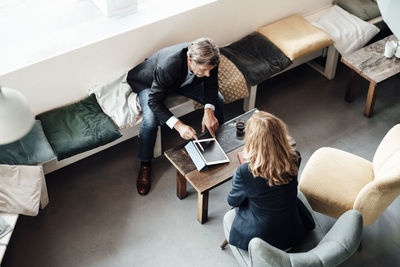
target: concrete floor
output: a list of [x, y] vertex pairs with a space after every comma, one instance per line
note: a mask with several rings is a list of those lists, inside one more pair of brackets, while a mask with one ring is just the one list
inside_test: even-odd
[[[188, 198], [180, 200], [176, 197], [175, 169], [163, 156], [153, 162], [153, 174], [154, 180], [150, 194], [144, 197], [138, 195], [135, 185], [139, 164], [136, 158], [138, 139], [134, 138], [46, 176], [51, 204], [36, 217], [21, 216], [3, 261], [3, 266], [20, 267], [107, 266], [237, 266], [229, 248], [221, 251], [218, 246], [224, 239], [222, 224], [223, 215], [229, 208], [226, 198], [231, 186], [230, 181], [210, 191], [209, 208], [209, 221], [202, 225], [196, 221], [197, 203], [197, 193], [188, 185]], [[345, 150], [371, 160], [380, 141], [388, 130], [400, 121], [400, 80], [398, 76], [379, 84], [374, 116], [369, 119], [362, 115], [368, 84], [360, 79], [354, 103], [348, 103], [343, 100], [349, 72], [343, 64], [339, 63], [336, 79], [330, 81], [306, 65], [297, 68], [265, 82], [258, 89], [256, 108], [270, 112], [280, 117], [287, 123], [290, 133], [297, 141], [297, 148], [302, 154], [301, 171], [312, 153], [319, 147], [329, 146]], [[354, 254], [343, 266], [400, 266], [400, 198], [397, 198], [373, 225], [364, 229], [362, 251]], [[164, 150], [182, 142], [177, 133], [163, 128]], [[242, 101], [226, 105], [226, 120], [241, 114]], [[196, 121], [195, 128], [200, 129], [201, 111], [197, 111], [182, 118], [187, 123]], [[325, 231], [329, 230], [335, 220], [320, 214], [316, 214]]]

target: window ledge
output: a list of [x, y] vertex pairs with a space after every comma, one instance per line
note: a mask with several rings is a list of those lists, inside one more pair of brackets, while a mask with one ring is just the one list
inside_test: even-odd
[[0, 6], [0, 25], [8, 25], [8, 27], [0, 27], [0, 36], [4, 37], [0, 43], [0, 56], [2, 63], [0, 67], [0, 76], [41, 61], [126, 32], [213, 2], [218, 0], [171, 0], [167, 1], [159, 0], [138, 0], [138, 9], [130, 13], [109, 17], [104, 15], [91, 0], [60, 0], [55, 2], [51, 0], [38, 0], [34, 1], [22, 0], [5, 0]]

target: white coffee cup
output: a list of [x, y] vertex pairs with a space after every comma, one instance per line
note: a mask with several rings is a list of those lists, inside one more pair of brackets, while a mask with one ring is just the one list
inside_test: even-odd
[[396, 58], [400, 58], [400, 40], [397, 45], [397, 50], [396, 48], [395, 56]]
[[[387, 58], [392, 58], [395, 54], [398, 47], [397, 42], [393, 40], [391, 41], [387, 41], [385, 45], [385, 46], [384, 56]], [[400, 53], [399, 56], [400, 58]]]

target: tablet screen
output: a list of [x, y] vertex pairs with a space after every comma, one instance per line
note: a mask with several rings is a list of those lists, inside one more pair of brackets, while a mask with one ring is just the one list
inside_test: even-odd
[[194, 140], [193, 142], [202, 157], [207, 165], [229, 162], [229, 159], [225, 153], [222, 149], [218, 142], [215, 138], [207, 138], [209, 139], [204, 139]]

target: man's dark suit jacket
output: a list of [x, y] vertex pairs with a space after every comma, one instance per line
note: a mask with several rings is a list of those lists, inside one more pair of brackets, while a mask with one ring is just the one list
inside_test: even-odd
[[[164, 104], [165, 98], [172, 93], [184, 90], [186, 86], [181, 88], [181, 86], [185, 79], [188, 73], [187, 58], [187, 51], [190, 43], [183, 43], [167, 47], [162, 49], [145, 59], [145, 61], [138, 65], [128, 72], [127, 82], [133, 89], [137, 93], [146, 88], [151, 88], [148, 104], [162, 126], [173, 115]], [[196, 76], [191, 84], [187, 85], [191, 87], [203, 83], [205, 95], [204, 96], [204, 103], [208, 103], [217, 106], [218, 88], [218, 65], [211, 70], [210, 77], [205, 77], [199, 78]]]

